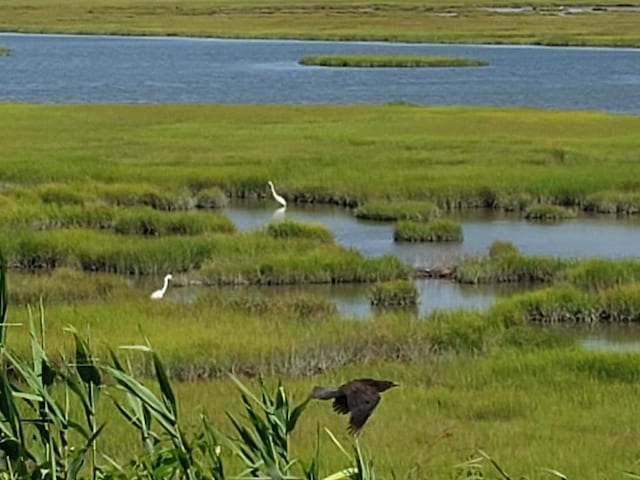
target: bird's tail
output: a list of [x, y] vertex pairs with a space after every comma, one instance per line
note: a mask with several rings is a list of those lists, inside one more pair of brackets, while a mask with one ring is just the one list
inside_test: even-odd
[[334, 398], [340, 394], [339, 388], [335, 387], [327, 387], [315, 386], [312, 391], [311, 395], [313, 398], [326, 400]]

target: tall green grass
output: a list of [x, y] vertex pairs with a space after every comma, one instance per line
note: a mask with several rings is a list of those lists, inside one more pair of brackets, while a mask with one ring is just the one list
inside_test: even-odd
[[[635, 134], [640, 127], [637, 117], [589, 112], [565, 112], [519, 109], [444, 107], [425, 108], [406, 105], [350, 106], [119, 105], [1, 105], [0, 129], [6, 133], [0, 165], [3, 196], [29, 198], [41, 184], [63, 190], [62, 183], [71, 185], [71, 194], [81, 195], [85, 204], [96, 200], [119, 206], [145, 206], [161, 210], [176, 210], [196, 207], [198, 191], [218, 187], [231, 198], [267, 198], [267, 180], [277, 178], [293, 201], [314, 201], [373, 208], [367, 218], [402, 219], [403, 211], [398, 204], [415, 202], [405, 215], [417, 210], [423, 220], [432, 216], [427, 203], [437, 204], [440, 209], [485, 208], [523, 209], [534, 203], [558, 204], [579, 209], [596, 209], [609, 204], [614, 194], [631, 200], [640, 168], [631, 160], [640, 143]], [[129, 136], [135, 136], [137, 142], [121, 143]]]
[[416, 222], [407, 220], [398, 222], [394, 226], [394, 241], [423, 242], [438, 242], [463, 241], [463, 233], [462, 226], [457, 222], [444, 218], [442, 219], [435, 219], [425, 223]]

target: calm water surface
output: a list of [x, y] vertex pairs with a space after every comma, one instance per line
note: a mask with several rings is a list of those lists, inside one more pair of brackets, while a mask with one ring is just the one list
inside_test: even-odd
[[[222, 103], [299, 103], [303, 104], [382, 103], [399, 100], [428, 105], [483, 105], [532, 106], [561, 109], [592, 109], [640, 114], [640, 49], [410, 44], [346, 42], [233, 40], [166, 37], [142, 37], [0, 34], [0, 43], [11, 49], [11, 55], [0, 58], [0, 100], [33, 102]], [[325, 53], [379, 53], [465, 56], [487, 61], [490, 66], [473, 68], [371, 69], [310, 67], [297, 64], [300, 56]]]
[[361, 221], [355, 218], [348, 210], [321, 206], [292, 206], [283, 211], [263, 203], [233, 205], [224, 211], [240, 231], [259, 228], [273, 221], [280, 221], [284, 218], [322, 224], [333, 232], [338, 243], [358, 250], [369, 257], [392, 253], [413, 266], [431, 266], [449, 263], [464, 255], [486, 252], [489, 245], [496, 240], [510, 241], [524, 254], [536, 254], [552, 255], [566, 258], [599, 256], [613, 258], [640, 256], [640, 218], [608, 216], [603, 215], [577, 218], [557, 223], [527, 221], [517, 215], [483, 210], [468, 212], [450, 217], [462, 222], [464, 242], [432, 243], [399, 243], [393, 241], [393, 226], [389, 223]]

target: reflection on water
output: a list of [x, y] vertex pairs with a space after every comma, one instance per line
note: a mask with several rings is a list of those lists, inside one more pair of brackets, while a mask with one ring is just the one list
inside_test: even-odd
[[[514, 214], [484, 210], [469, 211], [450, 216], [462, 223], [464, 242], [434, 243], [401, 243], [393, 241], [393, 227], [391, 223], [370, 222], [357, 219], [348, 210], [337, 207], [310, 205], [291, 205], [277, 217], [322, 224], [331, 230], [340, 244], [355, 248], [367, 256], [394, 254], [411, 265], [431, 266], [449, 263], [463, 255], [486, 252], [489, 245], [496, 240], [511, 241], [523, 254], [540, 254], [564, 257], [586, 257], [591, 256], [614, 257], [625, 257], [640, 256], [640, 219], [636, 217], [594, 216], [583, 216], [561, 222], [551, 223], [527, 221]], [[266, 225], [273, 219], [275, 208], [269, 203], [244, 203], [228, 207], [225, 212], [239, 230], [250, 230]]]
[[[371, 284], [307, 284], [303, 285], [261, 286], [242, 287], [221, 286], [211, 287], [199, 286], [177, 287], [170, 288], [165, 296], [165, 302], [193, 303], [201, 296], [207, 295], [214, 288], [220, 293], [237, 294], [239, 289], [245, 289], [248, 295], [260, 295], [266, 297], [294, 297], [298, 295], [309, 295], [334, 304], [340, 314], [346, 317], [366, 318], [374, 312], [369, 299]], [[422, 316], [435, 311], [461, 308], [468, 309], [483, 310], [493, 303], [496, 298], [530, 290], [531, 286], [510, 284], [502, 285], [462, 285], [449, 280], [431, 279], [416, 279], [415, 283], [419, 294], [418, 315]], [[138, 285], [147, 290], [151, 289], [148, 278]]]
[[600, 326], [588, 329], [577, 327], [573, 330], [580, 346], [586, 350], [599, 351], [632, 352], [640, 352], [640, 325], [635, 325], [612, 325]]

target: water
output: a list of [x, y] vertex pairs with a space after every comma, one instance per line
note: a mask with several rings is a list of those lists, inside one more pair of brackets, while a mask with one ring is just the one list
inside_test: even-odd
[[[427, 105], [476, 105], [531, 106], [559, 109], [590, 109], [640, 114], [640, 50], [634, 49], [412, 44], [393, 44], [378, 42], [327, 42], [200, 39], [191, 38], [0, 34], [0, 42], [11, 49], [11, 55], [0, 58], [0, 100], [54, 103], [69, 102], [186, 103], [295, 103], [301, 104], [382, 103], [400, 100]], [[470, 68], [377, 69], [334, 68], [301, 66], [297, 62], [301, 56], [326, 53], [379, 53], [465, 56], [488, 61], [490, 66]]]
[[450, 217], [462, 223], [464, 242], [428, 243], [406, 243], [393, 241], [393, 224], [363, 221], [355, 218], [350, 211], [336, 207], [292, 205], [283, 212], [266, 203], [247, 203], [228, 207], [224, 212], [240, 230], [258, 229], [272, 221], [279, 221], [284, 218], [322, 224], [333, 232], [338, 243], [358, 250], [369, 257], [392, 253], [413, 266], [429, 267], [451, 263], [462, 256], [471, 254], [486, 253], [488, 246], [495, 240], [511, 241], [524, 255], [550, 255], [567, 258], [596, 256], [612, 258], [633, 257], [640, 256], [640, 218], [635, 217], [597, 216], [584, 216], [556, 223], [549, 223], [524, 220], [517, 215], [483, 210], [467, 212]]
[[[198, 286], [178, 287], [169, 287], [164, 301], [184, 303], [192, 303], [201, 296], [206, 295], [208, 290], [214, 288], [220, 291], [238, 291], [238, 289], [249, 289], [252, 293], [267, 297], [294, 297], [300, 295], [309, 295], [334, 304], [339, 314], [349, 318], [368, 318], [376, 313], [370, 304], [369, 295], [371, 284], [342, 284], [338, 285], [316, 284], [314, 285], [294, 285], [259, 287], [202, 287]], [[531, 287], [524, 285], [462, 285], [449, 280], [427, 279], [414, 279], [419, 297], [416, 313], [421, 316], [437, 311], [461, 308], [481, 311], [486, 309], [498, 298], [530, 290]], [[153, 290], [156, 284], [161, 283], [161, 279], [156, 279], [152, 282], [148, 279], [143, 279], [143, 283], [139, 282], [138, 288], [144, 288], [149, 291]]]

